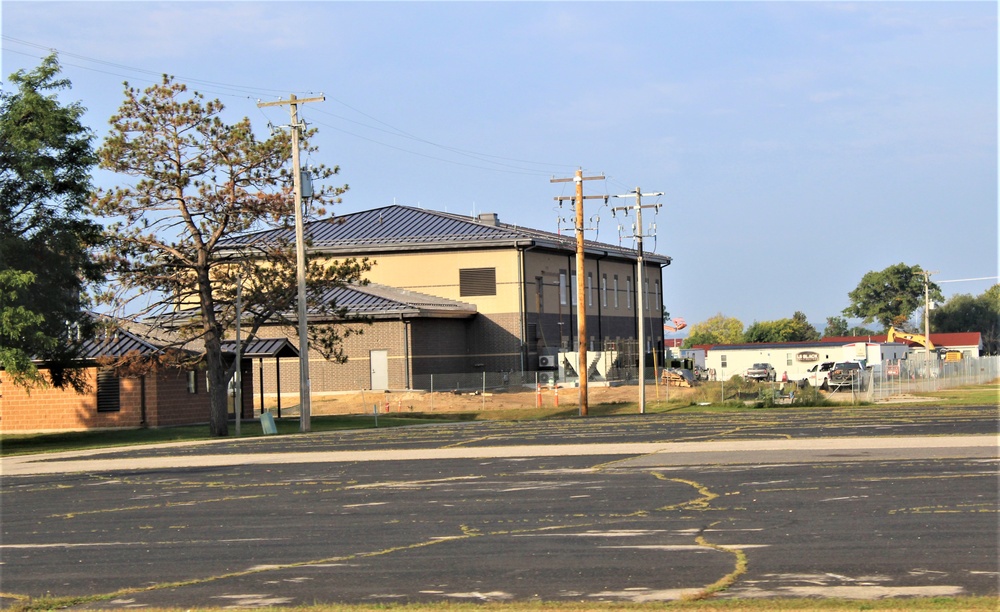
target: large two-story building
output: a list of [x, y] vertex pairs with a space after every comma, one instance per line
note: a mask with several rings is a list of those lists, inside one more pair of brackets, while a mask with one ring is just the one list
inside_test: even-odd
[[[637, 268], [639, 254], [635, 249], [585, 240], [585, 269], [576, 270], [576, 237], [526, 228], [501, 222], [495, 213], [473, 217], [394, 205], [307, 224], [306, 231], [309, 259], [367, 258], [374, 264], [367, 276], [370, 286], [353, 288], [337, 303], [366, 302], [373, 321], [363, 334], [346, 338], [347, 365], [328, 364], [317, 353], [310, 356], [310, 376], [314, 392], [412, 387], [416, 376], [435, 373], [529, 371], [544, 367], [561, 351], [576, 350], [580, 343], [576, 282], [580, 274], [585, 285], [586, 337], [582, 339], [589, 352], [636, 342], [639, 317], [645, 317], [646, 352], [661, 349], [663, 337], [663, 268], [671, 263], [670, 257], [644, 252], [641, 283]], [[229, 239], [228, 244], [235, 249], [273, 241], [291, 242], [291, 229], [280, 229]], [[297, 372], [283, 365], [281, 389], [297, 392]], [[269, 329], [263, 335], [291, 335], [291, 329]], [[378, 305], [366, 297], [375, 293], [383, 299]], [[639, 292], [643, 292], [643, 311], [638, 311]], [[329, 324], [334, 322], [315, 320], [309, 324]]]

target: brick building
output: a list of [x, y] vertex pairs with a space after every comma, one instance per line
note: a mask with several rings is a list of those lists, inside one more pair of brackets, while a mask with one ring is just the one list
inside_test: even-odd
[[[150, 357], [163, 350], [162, 345], [151, 339], [129, 331], [119, 330], [115, 333], [88, 342], [84, 345], [80, 365], [89, 388], [81, 394], [72, 389], [38, 388], [29, 391], [14, 385], [9, 375], [0, 369], [0, 433], [29, 433], [105, 429], [123, 429], [209, 423], [210, 402], [205, 370], [165, 368], [139, 377], [122, 377], [112, 368], [100, 366], [106, 357], [119, 357], [132, 353]], [[285, 341], [255, 342], [244, 349], [243, 368], [243, 418], [253, 418], [252, 398], [253, 384], [251, 373], [252, 359], [297, 354]], [[43, 376], [47, 374], [47, 366], [43, 363], [38, 366]]]

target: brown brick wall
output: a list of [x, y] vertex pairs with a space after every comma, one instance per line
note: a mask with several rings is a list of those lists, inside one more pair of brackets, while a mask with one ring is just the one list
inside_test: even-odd
[[[98, 429], [122, 429], [207, 423], [209, 419], [210, 399], [206, 390], [204, 371], [198, 371], [198, 394], [188, 394], [186, 372], [178, 370], [167, 370], [145, 376], [145, 423], [142, 418], [142, 380], [138, 378], [119, 378], [119, 396], [120, 410], [112, 412], [97, 412], [96, 368], [87, 368], [86, 375], [90, 389], [81, 395], [72, 390], [34, 389], [29, 392], [15, 386], [5, 372], [0, 372], [0, 433], [20, 433]], [[244, 419], [252, 416], [252, 394], [253, 384], [248, 372], [244, 372]]]

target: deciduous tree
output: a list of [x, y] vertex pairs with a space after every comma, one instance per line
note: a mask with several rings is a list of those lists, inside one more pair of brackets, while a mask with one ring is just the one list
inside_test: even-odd
[[[92, 134], [80, 121], [85, 109], [77, 103], [61, 104], [55, 92], [71, 87], [69, 81], [58, 77], [61, 68], [55, 55], [50, 55], [32, 72], [18, 71], [8, 78], [16, 90], [0, 92], [0, 365], [17, 384], [27, 388], [50, 383], [57, 387], [71, 386], [81, 391], [86, 385], [75, 364], [83, 340], [89, 335], [94, 320], [88, 313], [88, 287], [102, 280], [104, 269], [91, 251], [102, 243], [101, 226], [85, 216], [91, 188], [90, 172], [96, 162], [92, 146]], [[46, 381], [32, 360], [44, 360], [50, 377]]]
[[810, 341], [819, 339], [819, 333], [808, 321], [804, 313], [796, 311], [792, 318], [788, 318], [771, 321], [755, 322], [749, 326], [744, 334], [744, 342], [752, 343]]
[[[850, 305], [842, 311], [845, 316], [860, 318], [865, 323], [876, 321], [886, 329], [893, 325], [899, 325], [909, 319], [910, 315], [925, 303], [925, 276], [920, 266], [910, 266], [900, 262], [881, 271], [871, 271], [866, 273], [856, 288], [848, 294], [851, 301]], [[943, 301], [943, 296], [939, 286], [932, 282], [928, 283], [930, 301]]]
[[832, 316], [827, 318], [827, 323], [822, 336], [825, 337], [839, 337], [862, 336], [876, 335], [879, 332], [859, 326], [851, 326], [847, 319], [843, 317]]
[[688, 337], [683, 344], [684, 348], [704, 344], [730, 344], [742, 342], [744, 324], [738, 319], [724, 316], [722, 312], [700, 323], [692, 325]]
[[[218, 100], [206, 102], [203, 96], [165, 76], [161, 83], [140, 91], [125, 84], [125, 101], [111, 121], [111, 132], [98, 151], [101, 167], [133, 178], [133, 183], [97, 193], [94, 210], [111, 220], [112, 247], [107, 254], [115, 266], [118, 300], [141, 298], [144, 305], [129, 316], [136, 318], [152, 314], [175, 322], [180, 342], [196, 343], [207, 367], [211, 397], [210, 431], [214, 435], [227, 435], [227, 384], [237, 365], [224, 362], [220, 344], [235, 322], [234, 304], [236, 283], [241, 282], [245, 339], [251, 339], [265, 321], [293, 326], [296, 298], [294, 232], [289, 230], [281, 243], [241, 240], [242, 249], [227, 246], [226, 237], [290, 226], [294, 215], [293, 180], [287, 165], [291, 155], [290, 133], [282, 131], [258, 140], [247, 117], [232, 124], [222, 121], [223, 106]], [[308, 278], [311, 314], [345, 320], [345, 310], [320, 298], [335, 288], [361, 279], [369, 263], [352, 259], [332, 262], [309, 261]], [[308, 331], [327, 357], [342, 360], [340, 340], [356, 328], [312, 325]], [[311, 202], [316, 215], [326, 214], [321, 206], [338, 201], [348, 186], [317, 188]], [[337, 174], [337, 167], [313, 166], [312, 174], [319, 181]], [[307, 144], [312, 131], [304, 131], [303, 142], [307, 151], [316, 151]]]
[[930, 320], [931, 328], [934, 332], [981, 332], [984, 354], [995, 354], [1000, 353], [1000, 283], [992, 287], [979, 296], [964, 294], [955, 295], [931, 312]]

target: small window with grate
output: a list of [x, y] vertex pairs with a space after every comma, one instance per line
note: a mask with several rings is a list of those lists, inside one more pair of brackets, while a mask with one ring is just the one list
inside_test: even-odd
[[97, 408], [98, 412], [115, 412], [120, 410], [120, 399], [119, 378], [111, 368], [102, 368], [98, 371], [97, 378]]
[[473, 268], [471, 269], [460, 269], [460, 296], [487, 296], [496, 295], [496, 268]]

